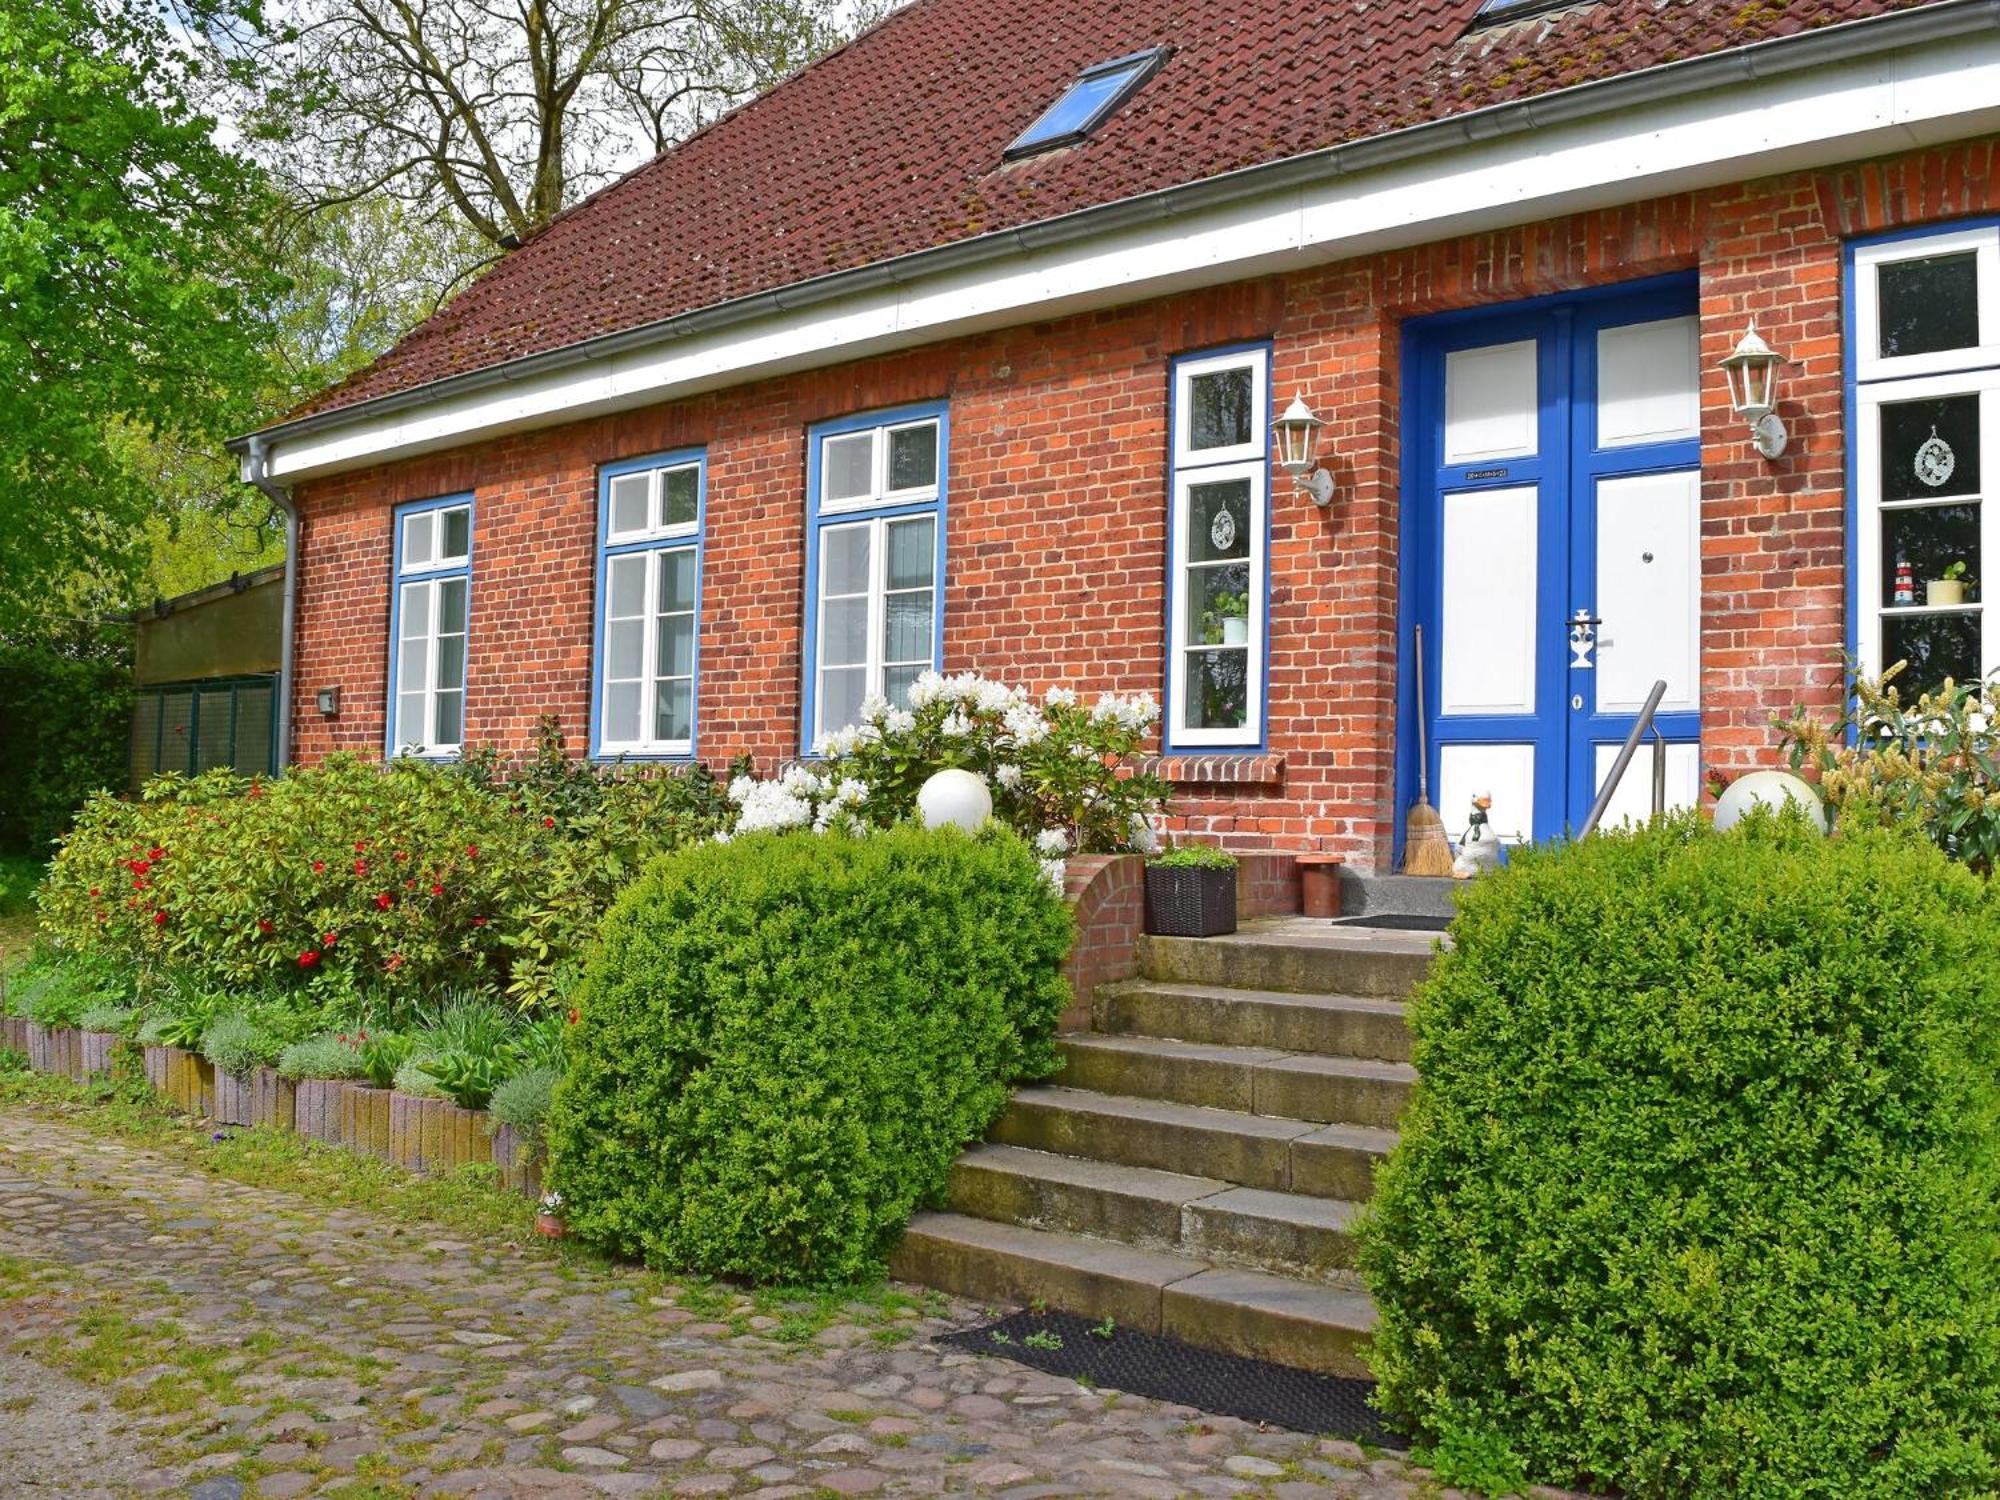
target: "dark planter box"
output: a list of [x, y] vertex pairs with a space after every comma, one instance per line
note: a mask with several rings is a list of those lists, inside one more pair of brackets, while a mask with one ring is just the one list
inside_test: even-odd
[[1236, 869], [1168, 868], [1149, 866], [1146, 871], [1146, 931], [1155, 936], [1206, 937], [1233, 933], [1237, 927], [1236, 899], [1237, 877]]

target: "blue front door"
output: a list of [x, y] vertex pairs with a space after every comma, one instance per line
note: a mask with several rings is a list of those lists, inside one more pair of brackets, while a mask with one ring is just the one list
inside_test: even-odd
[[[1658, 722], [1668, 740], [1668, 804], [1691, 804], [1699, 782], [1699, 367], [1695, 285], [1690, 278], [1548, 301], [1476, 316], [1451, 315], [1411, 326], [1406, 578], [1412, 625], [1422, 625], [1424, 698], [1430, 794], [1456, 841], [1476, 794], [1492, 797], [1491, 826], [1509, 841], [1553, 838], [1579, 826], [1655, 679], [1668, 683]], [[1607, 821], [1645, 814], [1650, 802], [1650, 752], [1626, 775]], [[1407, 682], [1417, 631], [1402, 643]]]

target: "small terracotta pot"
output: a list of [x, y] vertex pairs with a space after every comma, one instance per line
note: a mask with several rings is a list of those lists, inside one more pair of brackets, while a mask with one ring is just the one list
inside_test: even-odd
[[1296, 861], [1300, 876], [1303, 915], [1314, 918], [1336, 918], [1341, 915], [1342, 897], [1340, 878], [1343, 860], [1340, 856], [1307, 855], [1298, 857]]
[[535, 1220], [535, 1228], [538, 1234], [553, 1239], [565, 1238], [567, 1231], [566, 1224], [560, 1215], [549, 1211], [539, 1211]]

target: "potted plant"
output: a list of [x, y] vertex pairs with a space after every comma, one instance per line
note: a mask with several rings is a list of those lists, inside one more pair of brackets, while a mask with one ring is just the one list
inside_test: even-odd
[[1246, 594], [1240, 591], [1224, 591], [1213, 595], [1205, 609], [1204, 640], [1205, 644], [1242, 645], [1248, 642], [1248, 603]]
[[544, 1194], [540, 1202], [535, 1220], [536, 1233], [548, 1238], [564, 1238], [567, 1233], [566, 1223], [561, 1214], [563, 1200], [560, 1193], [551, 1191]]
[[1962, 605], [1966, 599], [1966, 591], [1977, 583], [1969, 574], [1968, 566], [1962, 559], [1945, 566], [1940, 578], [1926, 581], [1926, 604], [1933, 607]]
[[1234, 856], [1211, 845], [1180, 846], [1149, 860], [1146, 870], [1146, 931], [1155, 936], [1209, 937], [1236, 931], [1237, 862]]

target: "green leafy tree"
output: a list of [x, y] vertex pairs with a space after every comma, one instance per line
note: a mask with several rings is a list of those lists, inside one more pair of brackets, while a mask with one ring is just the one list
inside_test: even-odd
[[0, 409], [0, 635], [22, 636], [122, 603], [145, 561], [151, 492], [132, 437], [210, 444], [250, 413], [265, 367], [254, 333], [275, 283], [257, 228], [272, 203], [263, 173], [217, 142], [217, 123], [200, 109], [201, 66], [159, 9], [75, 0], [15, 0], [0, 9], [0, 385], [8, 394]]

